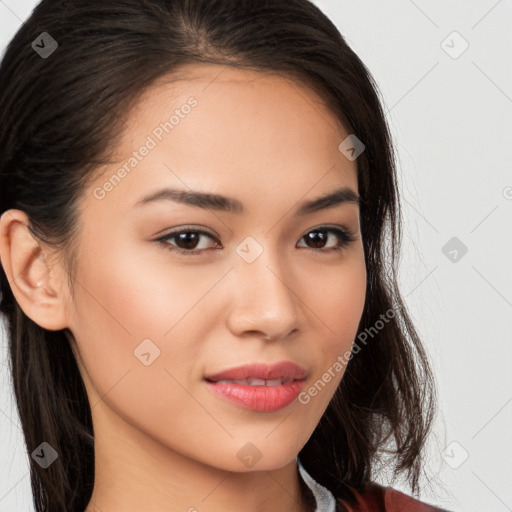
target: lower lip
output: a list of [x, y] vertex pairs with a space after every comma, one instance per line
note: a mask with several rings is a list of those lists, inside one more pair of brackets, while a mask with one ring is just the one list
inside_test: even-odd
[[212, 391], [228, 401], [247, 409], [260, 412], [272, 412], [283, 408], [295, 400], [301, 391], [304, 385], [304, 380], [295, 380], [285, 384], [274, 386], [259, 386], [243, 385], [228, 383], [221, 383], [206, 381], [206, 383]]

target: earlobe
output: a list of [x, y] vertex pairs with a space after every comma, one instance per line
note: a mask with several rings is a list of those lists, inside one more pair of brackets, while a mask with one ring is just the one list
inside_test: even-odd
[[0, 260], [15, 298], [24, 313], [40, 326], [49, 330], [59, 330], [67, 327], [64, 296], [55, 289], [62, 290], [64, 282], [60, 281], [62, 277], [59, 265], [50, 266], [48, 262], [49, 256], [44, 253], [49, 251], [30, 233], [28, 216], [21, 210], [12, 209], [5, 212], [0, 218]]

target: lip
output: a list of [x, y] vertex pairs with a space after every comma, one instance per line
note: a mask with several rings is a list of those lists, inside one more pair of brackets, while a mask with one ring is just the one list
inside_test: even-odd
[[256, 363], [240, 366], [222, 371], [214, 374], [206, 375], [205, 379], [210, 381], [227, 380], [242, 380], [252, 378], [266, 379], [266, 380], [282, 378], [282, 379], [303, 380], [307, 374], [307, 370], [300, 366], [289, 361], [283, 361], [272, 364]]
[[[304, 381], [307, 375], [307, 370], [289, 361], [283, 361], [271, 365], [258, 363], [241, 366], [206, 376], [205, 380], [208, 387], [216, 396], [243, 408], [259, 412], [273, 412], [281, 409], [293, 402], [304, 387]], [[244, 380], [249, 378], [255, 378], [268, 380], [279, 379], [284, 379], [284, 383], [277, 385], [250, 385], [225, 382], [216, 382], [222, 380]]]

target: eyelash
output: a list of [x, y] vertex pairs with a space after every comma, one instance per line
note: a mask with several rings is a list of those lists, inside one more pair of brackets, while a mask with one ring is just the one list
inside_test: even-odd
[[[174, 238], [178, 235], [185, 233], [195, 233], [205, 235], [213, 239], [216, 239], [212, 234], [203, 230], [197, 229], [191, 227], [189, 228], [185, 226], [175, 231], [169, 233], [155, 240], [162, 243], [166, 249], [170, 250], [179, 254], [187, 255], [187, 256], [199, 254], [209, 249], [195, 249], [187, 250], [173, 247], [169, 245], [169, 240]], [[316, 252], [328, 252], [332, 251], [339, 252], [345, 249], [349, 244], [357, 239], [352, 231], [347, 229], [335, 228], [327, 226], [320, 226], [309, 231], [299, 240], [301, 240], [309, 233], [317, 231], [325, 231], [328, 233], [334, 233], [341, 241], [340, 245], [337, 247], [325, 249], [319, 249], [309, 248]]]

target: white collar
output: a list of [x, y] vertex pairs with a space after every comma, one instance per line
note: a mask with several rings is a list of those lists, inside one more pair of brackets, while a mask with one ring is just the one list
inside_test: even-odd
[[299, 471], [303, 479], [315, 497], [316, 505], [315, 512], [336, 512], [336, 500], [332, 493], [326, 488], [313, 479], [302, 465], [297, 455], [296, 460]]

